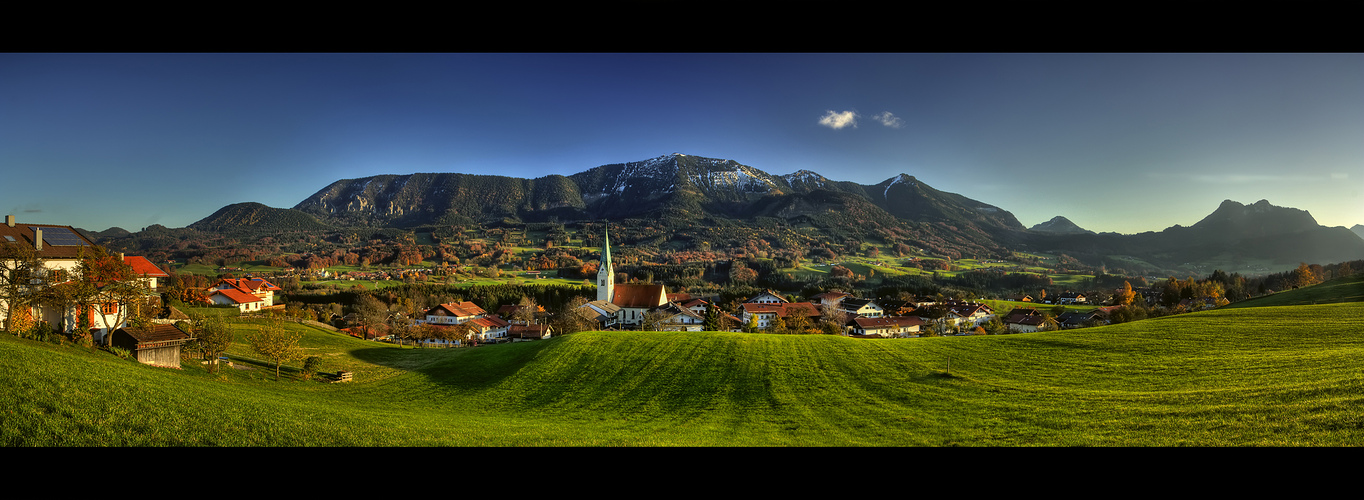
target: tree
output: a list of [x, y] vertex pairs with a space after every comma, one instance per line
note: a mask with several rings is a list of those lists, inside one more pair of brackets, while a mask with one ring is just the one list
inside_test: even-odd
[[1122, 291], [1114, 295], [1114, 301], [1115, 305], [1122, 305], [1124, 306], [1130, 304], [1134, 299], [1136, 294], [1133, 290], [1129, 281], [1124, 281], [1124, 287]]
[[568, 301], [554, 318], [554, 328], [561, 334], [575, 333], [591, 329], [595, 326], [592, 317], [593, 311], [587, 306], [588, 300], [584, 297], [577, 295]]
[[105, 329], [104, 343], [108, 342], [111, 333], [128, 322], [144, 315], [143, 307], [150, 292], [145, 282], [137, 277], [132, 268], [120, 256], [107, 254], [103, 248], [96, 246], [88, 256], [82, 247], [78, 266], [70, 280], [56, 287], [49, 296], [50, 301], [61, 306], [63, 311], [72, 306], [77, 307], [77, 324], [74, 329], [77, 336], [87, 337], [91, 328]]
[[666, 321], [670, 316], [668, 313], [662, 310], [652, 310], [645, 313], [642, 319], [640, 330], [645, 331], [661, 331]]
[[718, 308], [713, 304], [707, 304], [705, 317], [703, 323], [703, 330], [708, 331], [721, 331], [720, 318]]
[[785, 326], [791, 333], [798, 334], [805, 334], [811, 326], [809, 319], [803, 312], [797, 311], [787, 316], [785, 322]]
[[848, 313], [840, 309], [835, 303], [829, 302], [824, 302], [820, 308], [821, 316], [820, 323], [830, 326], [821, 326], [821, 330], [826, 332], [833, 330], [841, 332], [845, 326], [848, 320]]
[[298, 344], [304, 334], [300, 331], [292, 330], [284, 326], [282, 321], [272, 318], [262, 325], [255, 334], [250, 337], [250, 343], [254, 352], [265, 357], [276, 364], [276, 382], [280, 376], [280, 369], [283, 362], [300, 359], [303, 353]]
[[0, 301], [6, 306], [4, 328], [7, 332], [16, 333], [13, 323], [29, 318], [28, 309], [40, 299], [42, 289], [34, 285], [45, 282], [40, 279], [46, 273], [43, 260], [32, 246], [23, 244], [6, 242], [0, 245]]
[[1309, 265], [1305, 263], [1300, 263], [1300, 266], [1291, 273], [1294, 280], [1294, 286], [1308, 286], [1317, 282], [1317, 276]]
[[732, 266], [730, 273], [731, 280], [735, 283], [740, 283], [744, 284], [751, 283], [756, 280], [758, 275], [757, 271], [747, 267], [743, 262], [735, 261]]
[[759, 331], [759, 319], [758, 314], [751, 314], [747, 322], [747, 323], [743, 329], [744, 332], [749, 333], [754, 333]]
[[196, 338], [198, 347], [205, 359], [210, 360], [209, 367], [210, 372], [217, 373], [217, 360], [232, 344], [234, 340], [234, 334], [227, 322], [222, 316], [215, 315], [206, 317], [196, 316], [192, 318], [192, 332]]
[[534, 324], [537, 313], [540, 308], [535, 299], [523, 295], [515, 311], [512, 315], [513, 322], [518, 322], [522, 324], [529, 325]]
[[358, 321], [363, 330], [367, 332], [371, 328], [387, 322], [389, 317], [388, 306], [382, 301], [370, 295], [363, 294], [358, 297], [355, 307], [355, 313]]

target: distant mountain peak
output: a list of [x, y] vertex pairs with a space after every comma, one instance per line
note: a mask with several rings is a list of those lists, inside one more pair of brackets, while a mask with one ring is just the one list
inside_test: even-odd
[[1048, 221], [1035, 225], [1029, 229], [1034, 231], [1058, 234], [1094, 234], [1093, 232], [1082, 228], [1075, 224], [1064, 216], [1056, 216]]
[[1244, 231], [1252, 229], [1258, 233], [1289, 233], [1314, 228], [1319, 225], [1309, 212], [1300, 209], [1276, 206], [1263, 199], [1247, 206], [1229, 199], [1223, 201], [1216, 210], [1193, 226], [1204, 228], [1218, 226], [1225, 226]]

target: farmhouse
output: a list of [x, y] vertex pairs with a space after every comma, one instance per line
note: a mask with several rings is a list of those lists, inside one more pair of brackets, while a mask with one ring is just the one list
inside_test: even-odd
[[884, 316], [884, 309], [880, 306], [870, 299], [859, 299], [858, 298], [842, 298], [838, 303], [838, 309], [854, 316], [865, 318], [876, 318]]
[[548, 325], [544, 324], [530, 325], [521, 325], [511, 325], [509, 329], [508, 336], [513, 342], [544, 339], [550, 338], [552, 334], [552, 328]]
[[701, 331], [704, 320], [703, 313], [698, 313], [689, 308], [683, 307], [675, 303], [669, 303], [656, 309], [659, 318], [658, 331]]
[[[439, 304], [425, 312], [425, 320], [417, 322], [443, 328], [450, 328], [455, 327], [467, 329], [477, 338], [484, 341], [502, 339], [507, 338], [510, 323], [497, 315], [489, 315], [484, 309], [469, 301]], [[446, 341], [428, 341], [442, 344]]]
[[1056, 299], [1055, 303], [1064, 305], [1069, 304], [1084, 304], [1087, 300], [1083, 294], [1074, 292], [1067, 292], [1060, 294]]
[[1100, 324], [1107, 324], [1103, 314], [1099, 310], [1082, 312], [1076, 311], [1067, 311], [1056, 317], [1056, 321], [1064, 328], [1078, 328], [1091, 325]]
[[486, 316], [487, 312], [472, 302], [466, 301], [462, 302], [440, 304], [432, 308], [425, 313], [425, 323], [436, 325], [450, 325], [462, 323], [480, 317]]
[[[82, 262], [97, 257], [99, 253], [93, 243], [70, 226], [18, 223], [13, 215], [7, 215], [4, 224], [0, 226], [0, 243], [9, 257], [3, 264], [4, 272], [0, 272], [0, 284], [13, 285], [4, 287], [6, 295], [0, 297], [0, 324], [9, 324], [9, 299], [18, 299], [27, 303], [17, 310], [14, 320], [21, 323], [46, 322], [58, 331], [69, 332], [76, 328], [82, 316], [86, 317], [94, 340], [102, 344], [108, 342], [107, 333], [124, 325], [129, 315], [147, 299], [147, 291], [140, 288], [144, 282], [108, 282], [94, 283], [94, 289], [82, 289], [74, 279], [79, 277]], [[34, 301], [29, 295], [46, 285], [54, 291], [64, 292], [68, 298], [64, 305]], [[134, 271], [141, 270], [143, 275], [151, 279], [164, 274], [144, 258], [135, 256]], [[30, 270], [20, 260], [34, 259], [41, 265]], [[120, 263], [127, 263], [130, 258], [119, 256]]]
[[266, 280], [259, 278], [245, 278], [241, 279], [223, 278], [210, 289], [223, 290], [234, 289], [244, 294], [248, 294], [257, 298], [261, 303], [258, 307], [264, 309], [282, 308], [283, 304], [276, 306], [274, 302], [274, 292], [283, 290]]
[[132, 268], [134, 274], [140, 278], [149, 290], [158, 290], [158, 279], [165, 278], [169, 278], [169, 274], [157, 267], [149, 260], [141, 256], [125, 256], [121, 255], [125, 263]]
[[1035, 308], [1019, 308], [1011, 311], [1006, 317], [1004, 322], [1009, 331], [1017, 333], [1035, 332], [1041, 331], [1048, 321], [1045, 316]]
[[760, 329], [767, 329], [780, 318], [784, 319], [798, 315], [803, 316], [812, 323], [818, 321], [821, 315], [820, 311], [814, 304], [807, 302], [797, 303], [743, 303], [741, 321], [745, 325], [752, 324], [753, 318], [757, 319], [756, 326]]
[[972, 327], [977, 326], [993, 317], [993, 309], [984, 304], [953, 301], [947, 301], [942, 304], [949, 309], [955, 319], [955, 324], [965, 324], [969, 323]]
[[918, 335], [924, 322], [921, 318], [910, 316], [888, 316], [875, 318], [864, 318], [860, 317], [853, 320], [855, 333], [859, 335], [875, 335], [883, 337], [910, 337]]
[[747, 300], [746, 303], [763, 304], [780, 304], [789, 302], [787, 299], [783, 298], [777, 293], [769, 289], [756, 296]]
[[243, 313], [259, 311], [264, 309], [265, 301], [251, 293], [245, 292], [235, 288], [224, 288], [220, 289], [211, 289], [211, 292], [205, 299], [208, 303], [218, 305], [234, 305]]

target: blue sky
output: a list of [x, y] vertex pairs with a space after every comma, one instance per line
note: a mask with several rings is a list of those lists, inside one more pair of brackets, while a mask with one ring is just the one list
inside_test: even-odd
[[457, 172], [534, 178], [675, 153], [730, 159], [779, 175], [807, 168], [833, 179], [873, 184], [905, 172], [927, 184], [1010, 210], [1027, 227], [1061, 214], [1088, 230], [1133, 233], [1195, 223], [1228, 198], [1248, 205], [1259, 200], [1310, 211], [1322, 225], [1364, 224], [1364, 54], [733, 54], [258, 54], [10, 54], [0, 54], [0, 206], [23, 222], [66, 224], [97, 231], [116, 226], [135, 231], [152, 224], [182, 228], [231, 203], [252, 201], [287, 209], [337, 179], [420, 172]]

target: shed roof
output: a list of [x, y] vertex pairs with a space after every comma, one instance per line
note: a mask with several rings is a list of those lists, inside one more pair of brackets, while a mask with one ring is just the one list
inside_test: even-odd
[[181, 340], [182, 341], [192, 338], [173, 324], [161, 324], [148, 327], [127, 327], [116, 330], [127, 334], [136, 340], [140, 343], [161, 342]]

